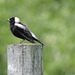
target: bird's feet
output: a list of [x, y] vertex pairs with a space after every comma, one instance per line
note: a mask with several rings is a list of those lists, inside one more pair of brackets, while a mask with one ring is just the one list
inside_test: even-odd
[[20, 44], [24, 41], [26, 40], [24, 39], [18, 44]]

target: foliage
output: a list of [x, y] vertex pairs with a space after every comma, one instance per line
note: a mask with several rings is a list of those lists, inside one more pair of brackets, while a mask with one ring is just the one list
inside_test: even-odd
[[[21, 41], [22, 40], [15, 37], [11, 34], [11, 32], [9, 28], [9, 23], [5, 20], [11, 17], [16, 16], [20, 18], [22, 23], [26, 24], [35, 35], [45, 44], [43, 53], [44, 53], [43, 57], [44, 63], [44, 75], [60, 75], [71, 74], [75, 74], [75, 24], [74, 26], [75, 22], [75, 1], [73, 0], [0, 0], [0, 75], [6, 75], [7, 71], [7, 65], [6, 63], [7, 59], [6, 55], [7, 51], [7, 45], [10, 44], [17, 43]], [[26, 40], [24, 43], [27, 42]]]

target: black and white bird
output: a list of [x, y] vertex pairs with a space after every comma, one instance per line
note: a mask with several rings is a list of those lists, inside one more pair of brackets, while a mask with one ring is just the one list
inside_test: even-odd
[[36, 41], [42, 44], [43, 46], [43, 43], [39, 41], [37, 37], [33, 34], [27, 26], [21, 23], [19, 18], [17, 17], [13, 17], [9, 19], [6, 20], [9, 21], [10, 25], [11, 33], [12, 31], [13, 35], [19, 38], [23, 39], [24, 40], [20, 42], [20, 44], [25, 40], [27, 40], [32, 43], [36, 43], [34, 42]]

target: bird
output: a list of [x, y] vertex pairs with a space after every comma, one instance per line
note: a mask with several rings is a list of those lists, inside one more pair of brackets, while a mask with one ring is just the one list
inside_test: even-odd
[[27, 26], [22, 23], [21, 22], [19, 18], [17, 17], [12, 17], [9, 19], [6, 20], [9, 21], [10, 25], [10, 29], [13, 35], [21, 39], [24, 39], [18, 44], [20, 44], [25, 40], [26, 40], [32, 43], [35, 43], [35, 41], [39, 42], [42, 46], [44, 45], [41, 41], [40, 42], [36, 36], [35, 36], [33, 32], [31, 32], [31, 31]]

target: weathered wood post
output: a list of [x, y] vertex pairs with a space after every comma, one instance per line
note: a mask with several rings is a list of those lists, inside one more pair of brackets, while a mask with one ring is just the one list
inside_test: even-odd
[[8, 54], [7, 59], [7, 66], [8, 68], [7, 75], [43, 75], [43, 50], [42, 45], [38, 44], [20, 44], [16, 45], [18, 44], [14, 45], [15, 44], [11, 45], [8, 45], [7, 48], [7, 56]]

